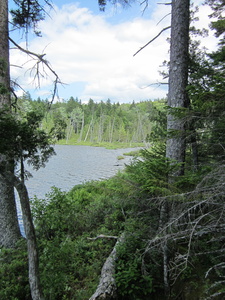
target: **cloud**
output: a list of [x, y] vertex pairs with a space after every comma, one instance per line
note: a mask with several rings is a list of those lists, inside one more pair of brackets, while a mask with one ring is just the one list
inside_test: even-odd
[[[81, 7], [77, 4], [67, 4], [61, 8], [55, 7], [51, 13], [51, 17], [41, 22], [40, 27], [42, 38], [35, 38], [30, 43], [30, 50], [39, 53], [46, 53], [51, 65], [63, 82], [67, 84], [64, 88], [60, 88], [60, 97], [66, 99], [72, 96], [77, 97], [83, 101], [87, 101], [91, 98], [96, 101], [105, 100], [109, 98], [114, 102], [128, 102], [161, 98], [165, 97], [167, 92], [165, 85], [157, 85], [162, 79], [159, 73], [160, 66], [165, 59], [169, 59], [168, 55], [169, 45], [166, 39], [169, 35], [169, 31], [163, 33], [160, 37], [133, 58], [133, 54], [155, 36], [170, 22], [170, 17], [162, 18], [170, 12], [168, 6], [157, 6], [149, 19], [139, 17], [116, 24], [110, 24], [110, 19], [103, 14], [96, 15], [86, 7]], [[12, 68], [11, 75], [19, 79], [25, 90], [31, 91], [32, 87], [28, 84], [33, 81], [34, 73], [21, 73], [21, 68]], [[25, 55], [21, 55], [13, 50], [11, 57], [11, 64], [31, 68], [33, 62], [29, 61], [24, 65], [29, 58]], [[51, 90], [50, 79], [45, 79], [45, 72], [43, 72], [41, 94], [48, 89]], [[77, 88], [80, 82], [83, 88]], [[162, 21], [157, 25], [158, 20]]]

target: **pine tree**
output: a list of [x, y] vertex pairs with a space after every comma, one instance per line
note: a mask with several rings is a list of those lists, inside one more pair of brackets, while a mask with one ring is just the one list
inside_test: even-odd
[[172, 2], [171, 36], [170, 45], [170, 53], [169, 76], [169, 84], [168, 101], [169, 113], [167, 119], [167, 128], [169, 136], [167, 142], [166, 153], [166, 157], [177, 162], [182, 164], [179, 172], [172, 175], [181, 175], [184, 171], [183, 165], [185, 160], [185, 152], [186, 148], [185, 141], [185, 120], [179, 115], [179, 111], [181, 111], [188, 106], [187, 90], [188, 78], [188, 66], [189, 30], [190, 0], [177, 0]]
[[[6, 175], [8, 170], [13, 171], [14, 167], [13, 159], [1, 154], [0, 157], [0, 212], [0, 247], [14, 247], [16, 243], [20, 237], [19, 225], [18, 225], [13, 184], [9, 180]], [[0, 34], [1, 38], [0, 49], [0, 105], [1, 113], [10, 113], [10, 89], [9, 66], [9, 53], [8, 30], [8, 0], [1, 0], [0, 13]]]

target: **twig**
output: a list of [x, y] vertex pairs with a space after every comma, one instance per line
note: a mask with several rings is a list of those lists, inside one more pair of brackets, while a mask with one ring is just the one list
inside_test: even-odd
[[142, 47], [132, 56], [135, 56], [142, 50], [146, 47], [156, 39], [166, 30], [171, 28], [171, 26], [170, 26], [163, 28], [155, 37]]
[[168, 16], [172, 14], [170, 13], [167, 14], [161, 19], [160, 20], [156, 25], [158, 25]]

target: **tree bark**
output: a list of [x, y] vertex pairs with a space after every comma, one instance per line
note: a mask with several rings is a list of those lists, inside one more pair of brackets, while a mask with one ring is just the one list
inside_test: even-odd
[[[171, 164], [180, 164], [176, 171], [169, 175], [168, 182], [173, 183], [176, 177], [184, 174], [185, 152], [186, 148], [185, 125], [184, 110], [189, 104], [187, 92], [188, 76], [189, 37], [190, 7], [190, 0], [172, 0], [171, 38], [170, 43], [170, 57], [169, 80], [169, 87], [167, 104], [169, 108], [167, 118], [167, 129], [168, 135], [166, 147], [166, 157], [171, 160]], [[163, 264], [165, 297], [168, 297], [170, 288], [169, 284], [168, 261], [168, 246], [166, 240], [163, 246]], [[162, 205], [162, 214], [161, 218], [165, 219], [161, 225], [161, 226], [165, 225], [168, 220], [168, 205], [166, 202]], [[163, 211], [166, 210], [166, 215]]]
[[29, 272], [29, 281], [32, 300], [43, 300], [40, 283], [39, 270], [39, 266], [38, 253], [36, 239], [35, 231], [33, 223], [32, 218], [30, 207], [28, 192], [24, 182], [15, 176], [14, 177], [14, 183], [19, 195], [20, 199], [21, 206], [23, 218], [23, 222], [27, 241], [28, 258]]
[[117, 256], [117, 252], [116, 249], [118, 245], [124, 241], [124, 233], [118, 240], [114, 247], [112, 251], [106, 260], [102, 268], [99, 284], [95, 292], [91, 297], [89, 300], [98, 300], [102, 299], [107, 300], [116, 299], [116, 284], [114, 274], [115, 276], [115, 264]]
[[0, 166], [2, 173], [0, 176], [0, 247], [12, 248], [15, 247], [16, 243], [21, 237], [18, 221], [15, 201], [14, 190], [13, 185], [9, 183], [4, 174], [6, 171], [8, 163], [4, 157], [4, 156], [0, 155], [0, 160], [4, 161], [4, 163], [1, 161]]
[[[188, 81], [188, 64], [189, 42], [189, 12], [190, 0], [173, 0], [172, 3], [171, 37], [170, 46], [170, 58], [169, 81], [168, 101], [169, 111], [167, 118], [167, 128], [169, 136], [167, 140], [166, 157], [178, 163], [184, 164], [185, 158], [185, 120], [180, 116], [174, 114], [174, 110], [185, 108], [188, 104], [188, 100], [186, 88]], [[172, 175], [182, 175], [184, 171], [183, 164], [179, 169], [177, 173]]]
[[[9, 248], [14, 247], [16, 243], [21, 236], [18, 222], [14, 192], [14, 188], [12, 183], [8, 181], [5, 175], [9, 170], [13, 172], [14, 166], [13, 162], [7, 159], [5, 155], [0, 154], [0, 220], [0, 247], [5, 247]], [[0, 0], [0, 35], [1, 39], [0, 48], [0, 109], [8, 110], [10, 113], [10, 83], [9, 60], [9, 54], [8, 31], [8, 0]]]

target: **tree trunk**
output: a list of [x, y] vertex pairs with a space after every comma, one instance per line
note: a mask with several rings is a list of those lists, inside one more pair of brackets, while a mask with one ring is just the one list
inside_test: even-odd
[[40, 283], [39, 270], [39, 266], [38, 253], [36, 239], [35, 231], [32, 219], [28, 193], [25, 185], [22, 180], [14, 176], [14, 183], [19, 195], [20, 199], [21, 206], [23, 218], [23, 222], [27, 241], [28, 258], [29, 270], [29, 281], [32, 300], [41, 300], [43, 299], [41, 291]]
[[13, 185], [9, 183], [7, 179], [4, 175], [7, 169], [6, 165], [10, 165], [6, 161], [4, 157], [1, 154], [0, 159], [1, 160], [0, 167], [2, 172], [0, 175], [0, 247], [12, 248], [15, 247], [16, 243], [21, 237], [18, 221], [16, 207]]
[[10, 101], [10, 88], [9, 57], [9, 52], [8, 31], [8, 0], [1, 0], [0, 5], [0, 34], [1, 38], [0, 49], [0, 98], [0, 109], [4, 106], [9, 109]]
[[93, 124], [93, 116], [92, 114], [92, 118], [90, 123], [85, 137], [84, 141], [85, 143], [87, 139], [91, 128], [92, 128]]
[[[5, 175], [8, 170], [12, 171], [14, 167], [13, 162], [7, 160], [6, 156], [0, 154], [0, 173], [1, 171], [0, 180], [0, 247], [5, 247], [9, 248], [14, 247], [16, 243], [21, 236], [19, 228], [18, 220], [17, 216], [16, 207], [13, 184], [9, 183]], [[10, 113], [10, 84], [9, 61], [9, 54], [8, 31], [8, 0], [0, 0], [0, 35], [1, 39], [0, 48], [0, 109], [8, 110]]]
[[[188, 103], [187, 93], [186, 89], [188, 80], [188, 69], [189, 35], [189, 10], [190, 0], [172, 0], [171, 38], [170, 51], [169, 87], [168, 96], [168, 105], [170, 109], [167, 118], [167, 128], [169, 136], [167, 141], [166, 154], [167, 158], [168, 158], [182, 164], [177, 173], [172, 175], [182, 175], [184, 171], [185, 151], [185, 121], [179, 114], [179, 109], [187, 107]], [[179, 115], [175, 115], [175, 111]]]
[[[189, 38], [190, 0], [172, 0], [171, 38], [170, 43], [170, 59], [169, 78], [168, 105], [169, 108], [167, 118], [167, 127], [168, 135], [166, 149], [166, 157], [171, 160], [173, 164], [179, 163], [180, 165], [173, 174], [169, 174], [168, 182], [173, 183], [176, 177], [184, 174], [185, 152], [186, 148], [185, 125], [184, 110], [188, 105], [189, 101], [186, 88], [188, 83], [188, 67], [189, 45]], [[163, 246], [163, 263], [164, 283], [165, 297], [169, 297], [169, 291], [170, 287], [169, 284], [168, 261], [168, 245], [166, 240]], [[161, 218], [164, 220], [162, 226], [166, 224], [169, 218], [168, 211], [168, 203], [165, 202], [162, 206], [162, 213]]]
[[125, 238], [123, 233], [120, 238], [119, 238], [112, 251], [106, 260], [102, 268], [101, 273], [99, 284], [95, 292], [91, 297], [89, 300], [98, 300], [103, 299], [105, 300], [116, 299], [116, 292], [115, 271], [115, 265], [117, 257], [117, 246], [122, 243], [123, 243]]
[[84, 113], [83, 111], [82, 117], [81, 126], [80, 135], [78, 141], [78, 142], [82, 141], [82, 139], [84, 128]]

